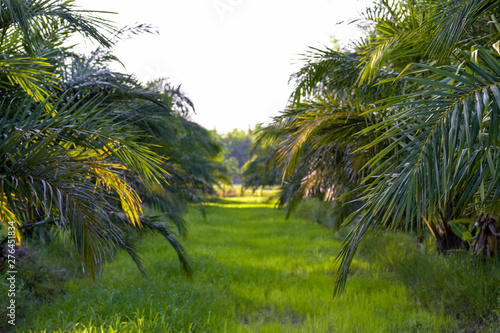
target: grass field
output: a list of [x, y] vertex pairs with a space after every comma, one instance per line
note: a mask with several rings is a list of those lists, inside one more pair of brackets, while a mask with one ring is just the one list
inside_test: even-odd
[[[407, 285], [416, 283], [412, 273], [400, 280], [395, 275], [403, 259], [419, 252], [416, 245], [409, 235], [385, 233], [368, 239], [353, 265], [352, 273], [345, 294], [333, 300], [333, 261], [341, 244], [340, 238], [317, 224], [298, 218], [284, 219], [284, 212], [272, 208], [265, 197], [235, 197], [222, 199], [207, 205], [207, 219], [203, 219], [201, 213], [193, 208], [187, 217], [191, 231], [183, 243], [193, 259], [194, 276], [190, 279], [183, 275], [171, 249], [161, 238], [152, 237], [142, 240], [144, 264], [149, 279], [144, 280], [129, 257], [121, 255], [108, 265], [101, 279], [95, 284], [84, 279], [69, 280], [66, 286], [67, 294], [27, 313], [26, 319], [17, 327], [18, 332], [301, 332], [455, 332], [460, 329], [460, 321], [447, 310], [447, 305], [437, 294], [426, 302], [419, 301], [417, 292]], [[374, 252], [375, 240], [384, 236], [387, 246]]]

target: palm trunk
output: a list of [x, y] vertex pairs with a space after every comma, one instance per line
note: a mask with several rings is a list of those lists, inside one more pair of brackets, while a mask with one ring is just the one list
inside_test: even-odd
[[458, 218], [458, 213], [454, 211], [453, 200], [447, 204], [445, 214], [440, 213], [436, 214], [436, 218], [439, 222], [435, 225], [434, 225], [425, 219], [424, 220], [435, 238], [438, 250], [441, 253], [445, 253], [450, 250], [459, 249], [463, 248], [469, 245], [465, 242], [458, 236], [454, 233], [448, 222]]
[[451, 228], [447, 222], [443, 221], [442, 225], [440, 225], [438, 229], [439, 231], [436, 236], [435, 236], [439, 252], [444, 253], [450, 250], [456, 249], [460, 249], [468, 246], [466, 242], [465, 242], [453, 232]]
[[493, 216], [489, 217], [481, 213], [477, 219], [474, 227], [479, 229], [479, 233], [477, 238], [472, 244], [475, 254], [479, 254], [481, 253], [486, 256], [490, 257], [498, 253], [500, 249], [500, 232], [498, 224], [497, 214]]
[[460, 217], [460, 213], [455, 211], [454, 200], [452, 200], [447, 203], [446, 208], [446, 212], [444, 216], [440, 214], [441, 216], [441, 223], [439, 226], [440, 231], [437, 239], [438, 245], [438, 250], [443, 253], [448, 252], [446, 251], [457, 249], [461, 249], [466, 248], [468, 244], [460, 237], [456, 235], [450, 227], [449, 222], [456, 219]]

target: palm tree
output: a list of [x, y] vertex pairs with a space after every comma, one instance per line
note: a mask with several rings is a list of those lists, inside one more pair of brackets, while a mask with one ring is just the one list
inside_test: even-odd
[[105, 46], [109, 46], [113, 43], [106, 33], [113, 33], [117, 31], [108, 22], [96, 16], [96, 12], [77, 9], [73, 0], [63, 1], [57, 0], [41, 1], [22, 1], [0, 0], [0, 80], [2, 84], [2, 89], [21, 89], [39, 101], [43, 100], [48, 97], [48, 87], [57, 84], [57, 78], [51, 73], [53, 68], [51, 62], [52, 58], [59, 55], [64, 48], [63, 43], [70, 35], [76, 32], [93, 39]]
[[[395, 110], [394, 114], [370, 129], [383, 133], [375, 142], [365, 147], [384, 142], [390, 143], [389, 148], [376, 154], [367, 165], [379, 165], [369, 176], [372, 181], [363, 194], [363, 206], [352, 215], [347, 223], [355, 221], [355, 214], [363, 213], [351, 231], [339, 256], [341, 265], [335, 290], [340, 291], [346, 279], [349, 266], [358, 245], [367, 229], [375, 223], [381, 223], [393, 228], [428, 228], [437, 241], [438, 248], [443, 251], [464, 246], [470, 247], [474, 253], [490, 254], [499, 250], [500, 239], [498, 230], [498, 182], [495, 163], [498, 157], [498, 113], [500, 100], [498, 92], [500, 68], [498, 45], [500, 27], [495, 23], [493, 27], [485, 29], [486, 18], [491, 14], [494, 22], [494, 14], [500, 5], [499, 1], [454, 1], [437, 4], [437, 12], [426, 23], [433, 38], [426, 53], [443, 64], [439, 66], [420, 65], [416, 72], [406, 77], [405, 81], [412, 85], [407, 94], [387, 100], [383, 108]], [[492, 51], [477, 45], [469, 56], [465, 51], [473, 43], [479, 42]], [[435, 45], [443, 45], [448, 47], [438, 52]], [[454, 30], [461, 25], [465, 30]]]
[[[127, 136], [122, 129], [123, 124], [113, 123], [104, 117], [104, 113], [96, 108], [96, 103], [74, 104], [54, 103], [58, 114], [52, 115], [46, 113], [44, 104], [33, 105], [28, 99], [3, 110], [1, 135], [5, 138], [1, 146], [1, 153], [4, 162], [2, 166], [1, 208], [2, 223], [7, 223], [9, 218], [14, 219], [20, 229], [50, 223], [54, 225], [62, 232], [67, 232], [81, 257], [83, 266], [91, 277], [98, 273], [107, 253], [120, 248], [125, 249], [135, 257], [135, 249], [128, 239], [127, 228], [141, 227], [141, 200], [134, 189], [128, 184], [123, 174], [125, 170], [132, 170], [138, 178], [152, 186], [161, 180], [160, 161], [152, 151], [134, 143], [134, 137]], [[187, 260], [181, 247], [178, 247], [181, 260], [186, 266]]]
[[[0, 168], [0, 220], [4, 227], [15, 222], [18, 242], [35, 227], [51, 225], [67, 234], [78, 251], [84, 270], [91, 276], [96, 276], [104, 263], [116, 250], [125, 249], [143, 272], [137, 252], [138, 248], [132, 233], [156, 232], [162, 234], [176, 251], [184, 270], [190, 274], [189, 260], [175, 235], [186, 231], [181, 214], [187, 197], [195, 201], [195, 193], [209, 189], [224, 172], [213, 160], [221, 149], [209, 139], [208, 131], [185, 119], [192, 105], [179, 89], [163, 83], [161, 92], [156, 85], [143, 86], [130, 76], [108, 70], [107, 62], [116, 59], [107, 48], [116, 42], [105, 34], [117, 30], [91, 12], [76, 9], [73, 1], [37, 1], [1, 1], [0, 80], [0, 118], [1, 130], [0, 153], [3, 162]], [[99, 41], [101, 47], [89, 57], [75, 55], [60, 42], [76, 31]], [[177, 227], [177, 234], [168, 223], [160, 222], [160, 216], [143, 216], [142, 206], [145, 202], [161, 203], [166, 214]], [[138, 26], [135, 31], [149, 30], [148, 26]], [[191, 154], [182, 155], [183, 149], [190, 149]]]
[[[357, 135], [360, 131], [373, 123], [374, 117], [361, 114], [362, 105], [354, 103], [347, 95], [344, 99], [339, 93], [334, 97], [318, 98], [316, 102], [306, 102], [293, 105], [291, 109], [276, 118], [271, 126], [265, 128], [260, 140], [281, 140], [273, 153], [272, 158], [282, 170], [283, 185], [279, 195], [278, 205], [287, 207], [288, 215], [303, 198], [316, 197], [328, 201], [338, 200], [344, 194], [352, 192], [360, 183], [367, 171], [362, 168], [372, 154], [368, 150], [358, 152], [354, 151], [372, 140], [374, 136], [369, 134]], [[346, 202], [352, 200], [352, 194], [343, 198]], [[346, 206], [336, 205], [337, 209]]]
[[[376, 178], [365, 191], [363, 208], [356, 212], [364, 214], [349, 234], [342, 252], [341, 283], [345, 278], [349, 263], [362, 236], [373, 223], [382, 223], [394, 227], [415, 225], [428, 228], [437, 241], [439, 249], [443, 251], [459, 247], [467, 240], [475, 253], [482, 252], [489, 255], [499, 250], [500, 236], [498, 220], [500, 187], [497, 166], [500, 150], [499, 142], [500, 78], [500, 56], [479, 46], [474, 53], [477, 57], [477, 62], [464, 62], [463, 69], [450, 66], [442, 68], [422, 66], [435, 74], [432, 79], [416, 81], [421, 90], [398, 98], [394, 105], [400, 111], [377, 126], [387, 132], [378, 139], [391, 142], [391, 148], [377, 154], [372, 161], [384, 159], [377, 171], [370, 175]], [[401, 163], [400, 159], [391, 156], [404, 156], [406, 163]], [[465, 223], [469, 228], [459, 226]]]
[[311, 196], [327, 199], [328, 188], [336, 189], [341, 202], [356, 200], [358, 207], [339, 227], [354, 224], [339, 256], [341, 264], [335, 291], [341, 290], [347, 278], [349, 267], [358, 245], [367, 230], [376, 225], [405, 229], [428, 228], [442, 251], [468, 245], [474, 252], [490, 254], [498, 249], [498, 198], [500, 194], [496, 169], [498, 154], [498, 114], [500, 96], [498, 88], [500, 27], [496, 20], [500, 1], [488, 0], [423, 1], [410, 0], [397, 2], [381, 1], [366, 12], [360, 23], [367, 27], [367, 37], [354, 45], [354, 51], [312, 50], [306, 58], [306, 65], [292, 77], [297, 85], [288, 110], [268, 127], [263, 137], [279, 141], [276, 163], [284, 169], [283, 204]]
[[[109, 49], [99, 48], [88, 57], [68, 53], [58, 61], [61, 65], [58, 72], [62, 80], [59, 86], [64, 87], [66, 95], [78, 96], [87, 100], [99, 96], [103, 99], [100, 105], [108, 110], [108, 117], [127, 124], [129, 132], [139, 133], [138, 140], [152, 149], [159, 156], [163, 157], [161, 165], [164, 171], [164, 177], [161, 185], [162, 191], [152, 193], [142, 182], [131, 179], [145, 202], [164, 212], [169, 219], [175, 223], [180, 234], [185, 234], [186, 228], [182, 215], [189, 203], [202, 203], [201, 195], [213, 191], [213, 186], [228, 177], [227, 170], [215, 161], [222, 148], [215, 143], [207, 130], [187, 119], [194, 110], [192, 102], [185, 95], [179, 87], [174, 87], [163, 78], [143, 85], [129, 75], [110, 70], [108, 65], [110, 61], [117, 61]], [[54, 95], [61, 94], [57, 90]]]

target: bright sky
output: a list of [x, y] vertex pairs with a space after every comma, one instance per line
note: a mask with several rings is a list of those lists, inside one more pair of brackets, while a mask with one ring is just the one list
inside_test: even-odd
[[192, 119], [209, 129], [216, 129], [220, 133], [225, 133], [235, 128], [246, 130], [258, 123], [267, 122], [285, 107], [292, 88], [288, 83], [289, 76], [300, 67], [300, 55], [306, 51], [308, 46], [331, 45], [332, 38], [340, 40], [340, 45], [346, 45], [348, 41], [361, 35], [354, 25], [336, 25], [341, 21], [357, 17], [359, 13], [374, 0], [160, 0], [77, 0], [77, 4], [86, 9], [119, 12], [110, 18], [120, 26], [138, 23], [149, 23], [157, 28], [159, 35], [140, 35], [122, 42], [117, 46], [115, 54], [126, 65], [126, 72], [133, 73], [143, 82], [161, 77], [167, 77], [176, 84], [182, 83], [183, 90], [194, 103], [197, 112]]

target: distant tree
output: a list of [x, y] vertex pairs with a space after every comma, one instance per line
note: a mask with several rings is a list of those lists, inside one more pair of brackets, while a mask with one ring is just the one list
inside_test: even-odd
[[258, 138], [262, 130], [262, 125], [258, 124], [254, 129], [250, 131], [250, 136], [252, 140], [253, 144], [252, 148], [249, 154], [250, 158], [242, 167], [242, 174], [243, 190], [250, 187], [254, 191], [260, 188], [281, 184], [282, 172], [272, 161], [273, 158], [276, 152], [276, 145], [270, 144], [272, 143], [259, 142]]
[[227, 157], [234, 157], [238, 162], [238, 167], [240, 168], [248, 161], [249, 155], [248, 156], [252, 143], [252, 139], [249, 132], [235, 129], [222, 136], [222, 142], [225, 150], [228, 152]]
[[236, 167], [236, 171], [233, 175], [233, 183], [238, 184], [242, 184], [241, 175], [241, 169], [245, 163], [250, 159], [249, 154], [253, 143], [250, 131], [246, 132], [242, 130], [234, 129], [234, 130], [226, 134], [219, 136], [223, 147], [226, 152], [225, 159], [228, 161], [229, 165], [232, 165]]

